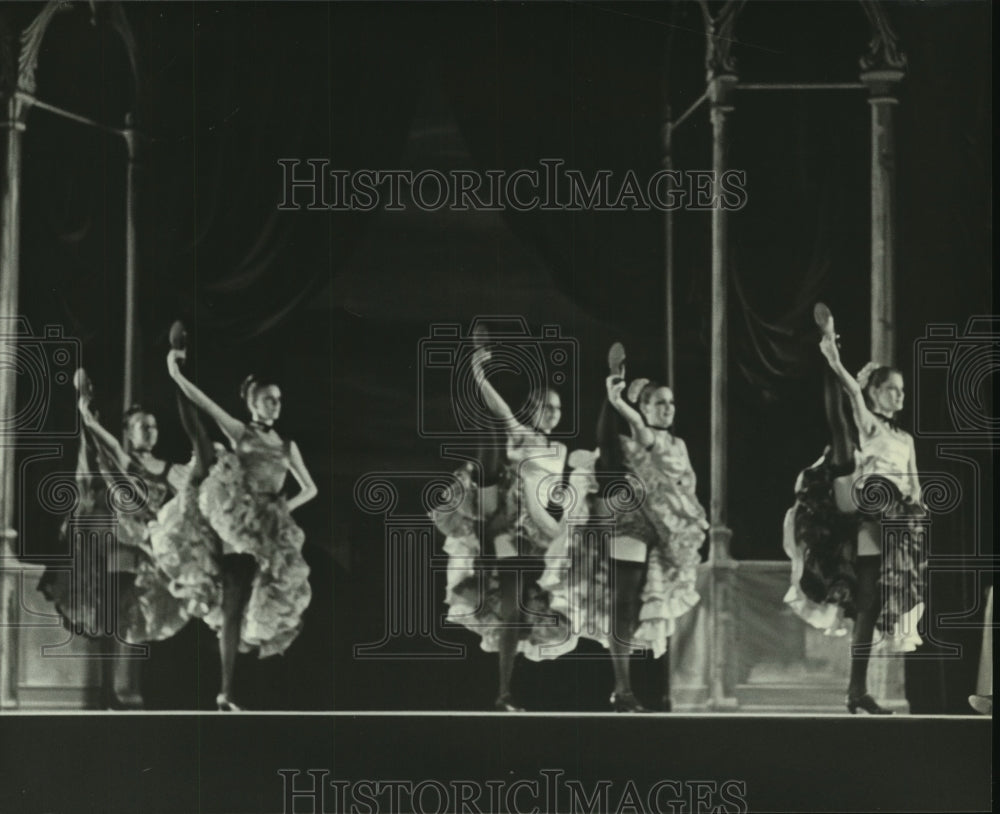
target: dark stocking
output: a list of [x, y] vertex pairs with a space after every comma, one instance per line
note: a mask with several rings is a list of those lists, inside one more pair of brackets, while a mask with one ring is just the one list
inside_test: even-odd
[[831, 435], [831, 463], [835, 476], [847, 474], [853, 470], [854, 466], [852, 431], [852, 425], [845, 414], [843, 389], [836, 375], [830, 368], [826, 366], [824, 376], [824, 404], [827, 420]]
[[199, 417], [197, 408], [178, 390], [177, 395], [177, 402], [181, 423], [189, 439], [195, 454], [195, 461], [191, 479], [198, 483], [206, 476], [215, 459], [215, 454], [212, 442]]
[[222, 601], [223, 623], [219, 639], [222, 673], [221, 694], [231, 698], [236, 655], [239, 648], [243, 612], [249, 599], [252, 581], [256, 565], [255, 560], [249, 555], [224, 555], [222, 562], [222, 577], [223, 597]]
[[858, 583], [856, 600], [857, 604], [857, 615], [854, 628], [850, 677], [848, 692], [850, 697], [858, 697], [867, 693], [867, 673], [875, 623], [879, 610], [879, 579], [881, 560], [880, 556], [859, 556], [857, 560], [856, 568]]
[[631, 640], [636, 628], [638, 620], [639, 598], [644, 568], [642, 564], [634, 562], [613, 560], [614, 575], [613, 594], [614, 600], [612, 624], [612, 634], [609, 645], [614, 673], [615, 684], [614, 693], [626, 693], [631, 691], [630, 674], [630, 657], [632, 649]]
[[520, 575], [512, 571], [501, 571], [499, 575], [500, 591], [500, 605], [501, 625], [499, 633], [499, 696], [502, 698], [509, 695], [520, 632], [518, 625], [521, 621], [521, 614], [519, 598]]

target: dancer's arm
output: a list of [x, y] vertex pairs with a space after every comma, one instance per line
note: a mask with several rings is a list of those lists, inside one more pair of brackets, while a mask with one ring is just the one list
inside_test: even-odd
[[916, 458], [915, 445], [913, 437], [909, 435], [910, 455], [908, 466], [908, 471], [911, 479], [912, 487], [912, 498], [915, 503], [922, 504], [922, 489], [920, 484]]
[[511, 410], [505, 401], [487, 379], [484, 368], [484, 364], [490, 357], [490, 352], [482, 347], [474, 351], [471, 362], [474, 378], [487, 405], [491, 412], [504, 423], [506, 430], [510, 433], [528, 433], [527, 429], [517, 421]]
[[103, 427], [91, 411], [89, 397], [81, 396], [78, 401], [78, 408], [84, 424], [94, 435], [97, 442], [104, 446], [114, 459], [119, 468], [124, 470], [128, 467], [130, 459], [118, 439]]
[[647, 426], [640, 413], [625, 401], [622, 394], [626, 386], [626, 382], [623, 376], [616, 373], [608, 376], [606, 380], [607, 397], [609, 402], [628, 423], [632, 431], [633, 438], [644, 447], [651, 447], [655, 442], [655, 433]]
[[318, 490], [313, 481], [305, 465], [298, 448], [295, 442], [290, 442], [289, 448], [290, 470], [300, 486], [300, 492], [287, 501], [288, 510], [291, 511], [312, 499], [318, 494]]
[[856, 379], [846, 370], [841, 361], [838, 348], [834, 337], [830, 335], [824, 335], [820, 343], [820, 348], [837, 377], [847, 392], [852, 406], [853, 416], [859, 431], [864, 435], [869, 436], [875, 431], [876, 420], [866, 404], [862, 390]]
[[167, 354], [167, 365], [169, 374], [183, 394], [187, 398], [196, 406], [212, 418], [234, 445], [245, 431], [245, 424], [229, 414], [212, 400], [201, 390], [183, 375], [180, 369], [179, 361], [185, 359], [185, 351], [171, 349]]

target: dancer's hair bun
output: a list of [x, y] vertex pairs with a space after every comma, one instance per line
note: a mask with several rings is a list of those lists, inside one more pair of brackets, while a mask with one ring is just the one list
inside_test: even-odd
[[128, 429], [129, 426], [133, 418], [138, 415], [144, 414], [147, 412], [139, 403], [134, 403], [124, 412], [122, 421], [123, 429]]
[[640, 397], [646, 387], [650, 382], [650, 380], [645, 378], [641, 378], [633, 381], [628, 387], [627, 396], [628, 400], [634, 403], [638, 403]]
[[856, 377], [858, 384], [862, 391], [866, 390], [871, 380], [872, 374], [882, 366], [878, 363], [874, 361], [869, 361], [858, 373]]

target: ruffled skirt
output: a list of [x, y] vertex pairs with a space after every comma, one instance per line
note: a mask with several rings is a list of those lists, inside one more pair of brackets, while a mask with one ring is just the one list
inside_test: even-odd
[[171, 594], [183, 602], [187, 611], [191, 616], [204, 619], [213, 629], [221, 627], [221, 564], [222, 542], [198, 507], [199, 486], [189, 480], [175, 497], [166, 503], [150, 526], [150, 536], [153, 554], [160, 568], [169, 578], [168, 586]]
[[[246, 652], [258, 650], [261, 658], [285, 652], [302, 628], [302, 615], [310, 601], [309, 568], [301, 554], [305, 534], [291, 517], [286, 500], [280, 495], [248, 489], [246, 473], [238, 456], [231, 452], [222, 452], [200, 487], [197, 506], [222, 543], [222, 554], [243, 554], [253, 556], [257, 566], [241, 627], [240, 650]], [[214, 627], [220, 622], [216, 614], [209, 614], [204, 620]]]
[[904, 497], [892, 481], [872, 475], [855, 484], [856, 505], [864, 506], [877, 497], [878, 506], [869, 514], [845, 513], [837, 508], [834, 493], [834, 481], [837, 476], [826, 455], [800, 474], [796, 484], [796, 503], [785, 515], [782, 546], [792, 562], [791, 585], [783, 600], [802, 619], [829, 635], [843, 636], [847, 631], [845, 619], [856, 617], [858, 534], [864, 529], [883, 544], [879, 585], [883, 600], [876, 625], [883, 634], [887, 648], [899, 652], [912, 652], [922, 641], [916, 628], [923, 614], [924, 571], [926, 563], [926, 537], [922, 522], [927, 513], [920, 505]]
[[[573, 524], [565, 537], [565, 551], [559, 546], [551, 552], [549, 566], [540, 583], [553, 593], [552, 606], [572, 620], [574, 635], [596, 641], [608, 648], [611, 634], [614, 599], [610, 583], [614, 560], [611, 554], [612, 538], [624, 535], [647, 543], [644, 581], [640, 590], [638, 620], [628, 639], [634, 648], [652, 651], [657, 659], [667, 651], [669, 638], [676, 632], [676, 621], [698, 603], [699, 597], [694, 587], [699, 548], [704, 539], [704, 532], [698, 524], [672, 523], [676, 530], [661, 539], [654, 525], [638, 511], [617, 514], [606, 509], [604, 501], [595, 500], [597, 508], [590, 522]], [[612, 522], [601, 522], [601, 516], [613, 518]], [[693, 550], [694, 562], [687, 559]]]
[[[569, 618], [552, 604], [552, 589], [566, 591], [562, 579], [555, 579], [547, 589], [540, 586], [538, 580], [546, 568], [546, 562], [564, 549], [564, 526], [553, 521], [556, 533], [544, 533], [550, 526], [533, 522], [528, 527], [518, 519], [525, 517], [523, 500], [518, 500], [518, 483], [505, 482], [498, 486], [498, 509], [494, 517], [484, 517], [481, 506], [483, 495], [467, 466], [457, 471], [443, 503], [429, 515], [445, 538], [444, 550], [448, 557], [446, 600], [448, 621], [465, 627], [481, 637], [481, 648], [487, 652], [498, 652], [500, 632], [507, 625], [502, 616], [500, 578], [492, 543], [497, 537], [506, 536], [513, 540], [521, 557], [534, 559], [536, 567], [526, 566], [518, 574], [521, 590], [521, 622], [516, 622], [519, 630], [518, 651], [533, 661], [552, 659], [574, 650], [577, 643]], [[481, 534], [490, 541], [484, 549]]]
[[[151, 553], [148, 530], [145, 523], [149, 518], [149, 512], [141, 511], [113, 518], [103, 515], [92, 516], [107, 521], [108, 530], [105, 534], [88, 525], [76, 532], [72, 518], [63, 525], [61, 536], [71, 550], [72, 561], [69, 569], [47, 569], [37, 588], [54, 604], [68, 630], [92, 638], [114, 635], [126, 642], [134, 644], [165, 640], [177, 633], [190, 619], [184, 604], [169, 592], [169, 577], [160, 569]], [[113, 533], [116, 541], [110, 547]]]

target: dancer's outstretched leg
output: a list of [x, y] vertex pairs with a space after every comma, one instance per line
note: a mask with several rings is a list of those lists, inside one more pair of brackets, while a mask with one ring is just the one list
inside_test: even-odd
[[[828, 365], [824, 365], [824, 406], [831, 439], [831, 456], [830, 461], [834, 477], [850, 474], [854, 469], [854, 441], [852, 436], [851, 425], [844, 409], [844, 391], [834, 372]], [[825, 334], [836, 336], [833, 315], [823, 303], [818, 303], [814, 309], [814, 318], [821, 331]]]

